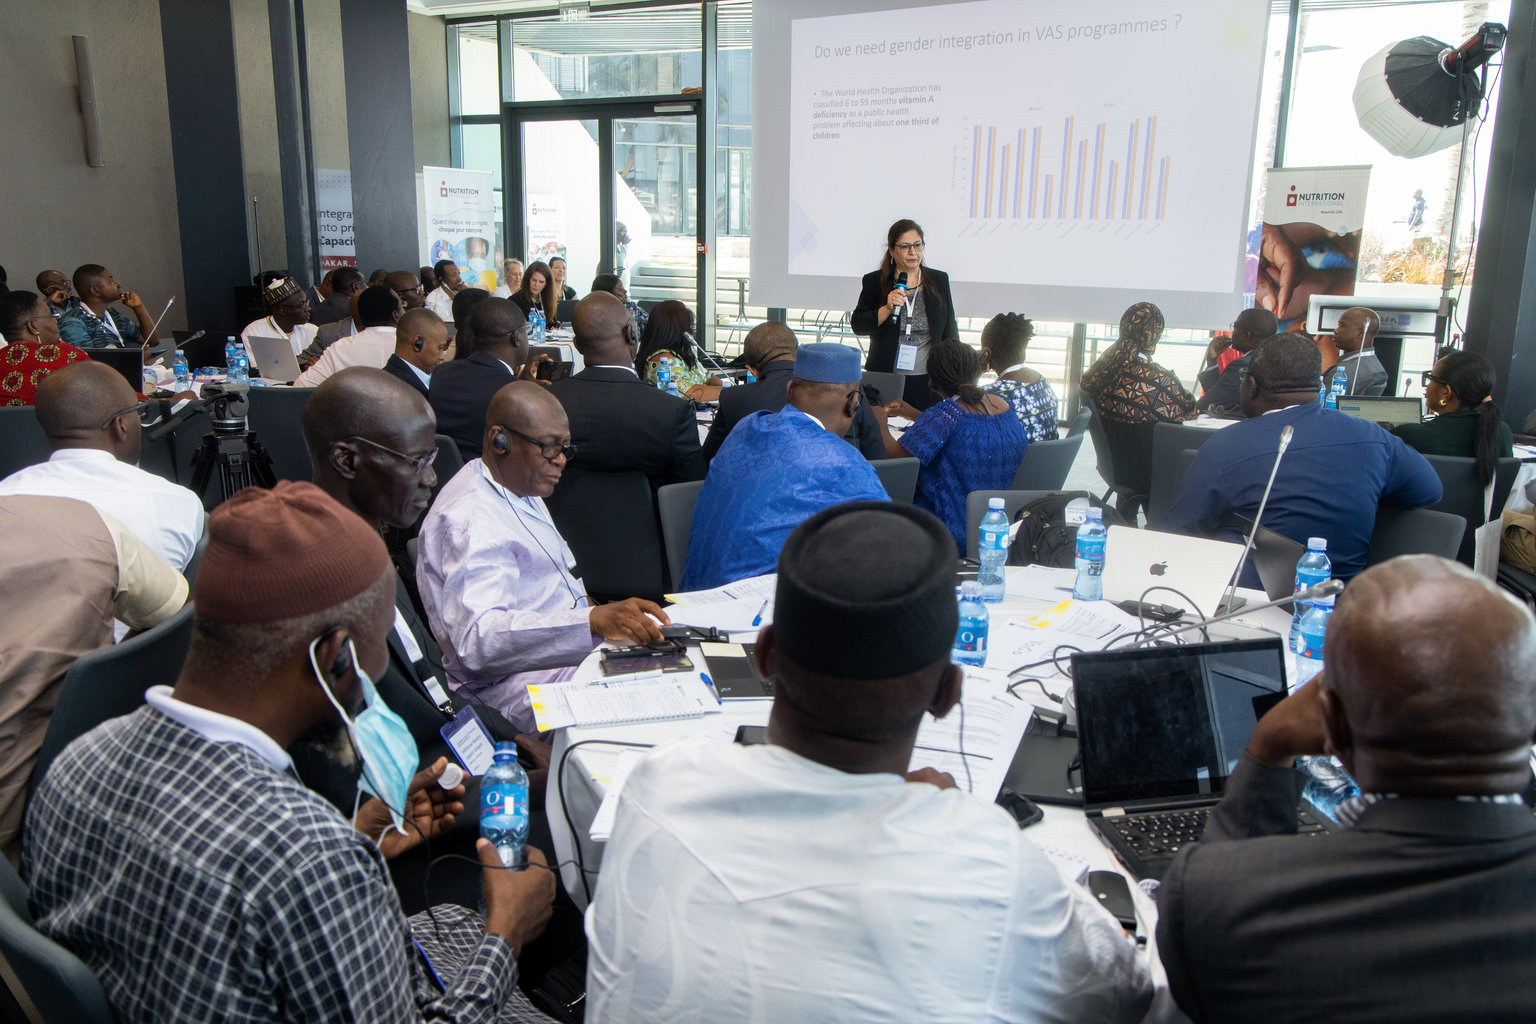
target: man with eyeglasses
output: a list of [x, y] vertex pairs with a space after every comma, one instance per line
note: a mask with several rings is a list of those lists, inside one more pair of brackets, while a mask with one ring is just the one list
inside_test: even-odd
[[40, 271], [36, 278], [37, 289], [47, 301], [50, 308], [57, 314], [62, 314], [78, 302], [74, 295], [69, 278], [61, 271], [53, 269]]
[[659, 626], [671, 621], [654, 602], [635, 598], [592, 607], [575, 569], [575, 558], [553, 522], [544, 499], [552, 493], [573, 453], [568, 420], [560, 403], [536, 383], [517, 380], [497, 390], [486, 412], [482, 442], [484, 457], [472, 460], [442, 489], [422, 525], [417, 572], [422, 601], [454, 686], [465, 696], [496, 707], [526, 733], [536, 731], [526, 686], [567, 680], [600, 639], [629, 645], [662, 640]]
[[50, 308], [45, 299], [30, 291], [17, 290], [0, 293], [0, 331], [7, 344], [0, 348], [0, 406], [34, 406], [37, 387], [50, 373], [74, 362], [89, 360], [89, 355], [81, 349], [61, 341], [58, 326], [58, 313]]
[[425, 307], [425, 300], [420, 279], [411, 271], [395, 271], [387, 274], [384, 284], [399, 296], [407, 311]]
[[1278, 321], [1271, 311], [1255, 307], [1241, 312], [1233, 322], [1231, 348], [1239, 356], [1222, 367], [1211, 367], [1201, 373], [1198, 378], [1203, 391], [1196, 404], [1200, 411], [1227, 418], [1242, 418], [1242, 385], [1247, 376], [1253, 353], [1261, 343], [1274, 335], [1278, 329]]
[[797, 526], [825, 508], [854, 500], [890, 500], [873, 468], [858, 450], [843, 440], [861, 400], [859, 350], [830, 342], [798, 346], [786, 405], [778, 412], [757, 411], [739, 422], [714, 457], [696, 505], [689, 538], [688, 558], [679, 588], [685, 591], [706, 589], [773, 571], [785, 541]]
[[55, 371], [37, 389], [36, 416], [47, 437], [53, 453], [47, 462], [21, 469], [0, 481], [0, 495], [43, 495], [79, 499], [118, 519], [179, 573], [185, 570], [204, 532], [206, 513], [195, 492], [138, 468], [144, 419], [152, 420], [158, 404], [141, 401], [121, 375], [104, 363], [82, 361]]
[[310, 306], [305, 291], [292, 277], [275, 279], [264, 287], [263, 297], [270, 314], [245, 326], [241, 336], [247, 344], [252, 337], [279, 338], [289, 342], [297, 359], [316, 339], [320, 327], [310, 322]]

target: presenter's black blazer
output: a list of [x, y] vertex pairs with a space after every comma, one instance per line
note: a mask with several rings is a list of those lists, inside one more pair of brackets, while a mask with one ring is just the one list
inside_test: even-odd
[[[881, 287], [881, 272], [877, 270], [864, 275], [858, 302], [850, 317], [850, 325], [855, 334], [870, 338], [869, 351], [864, 367], [868, 371], [894, 372], [898, 345], [897, 317], [893, 315], [882, 324], [876, 324], [879, 309], [884, 306], [889, 290]], [[932, 342], [960, 336], [948, 275], [944, 272], [925, 266], [922, 271], [925, 282], [932, 284], [932, 289], [924, 289], [925, 310]]]
[[573, 444], [579, 449], [569, 465], [586, 470], [601, 471], [639, 470], [648, 476], [653, 490], [666, 484], [704, 479], [706, 468], [701, 449], [693, 403], [663, 392], [641, 381], [634, 373], [621, 367], [590, 367], [550, 386], [549, 391], [567, 411]]

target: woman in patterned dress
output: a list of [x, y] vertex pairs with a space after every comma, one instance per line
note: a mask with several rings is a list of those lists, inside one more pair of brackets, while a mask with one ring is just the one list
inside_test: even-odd
[[981, 333], [981, 360], [998, 378], [983, 390], [1006, 399], [1012, 405], [1031, 442], [1058, 439], [1058, 399], [1050, 383], [1039, 373], [1024, 364], [1025, 351], [1034, 331], [1032, 320], [1017, 313], [1005, 313], [992, 317]]

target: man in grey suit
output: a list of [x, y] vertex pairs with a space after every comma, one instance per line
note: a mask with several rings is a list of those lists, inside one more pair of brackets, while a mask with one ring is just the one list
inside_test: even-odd
[[1345, 393], [1352, 396], [1381, 396], [1386, 389], [1387, 375], [1384, 367], [1374, 352], [1373, 342], [1380, 325], [1379, 316], [1373, 311], [1364, 307], [1352, 307], [1341, 314], [1332, 336], [1333, 342], [1340, 354], [1339, 364], [1345, 366], [1348, 385]]
[[[1536, 899], [1536, 821], [1519, 795], [1529, 784], [1532, 737], [1536, 730], [1536, 623], [1524, 605], [1459, 564], [1431, 556], [1405, 556], [1364, 571], [1341, 596], [1325, 640], [1326, 671], [1262, 718], [1200, 842], [1181, 851], [1158, 890], [1158, 946], [1176, 1002], [1195, 1021], [1528, 1021], [1536, 1019]], [[1301, 776], [1292, 766], [1295, 756], [1333, 752], [1359, 784], [1362, 795], [1339, 806], [1339, 830], [1320, 838], [1294, 835]]]

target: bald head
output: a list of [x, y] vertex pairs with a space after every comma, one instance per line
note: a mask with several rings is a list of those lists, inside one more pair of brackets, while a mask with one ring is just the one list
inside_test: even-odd
[[793, 357], [798, 348], [798, 338], [785, 322], [767, 321], [751, 329], [745, 337], [743, 353], [747, 364], [759, 370], [774, 359]]
[[1321, 700], [1330, 742], [1365, 791], [1426, 795], [1472, 795], [1514, 792], [1524, 789], [1536, 718], [1536, 619], [1510, 595], [1462, 565], [1432, 555], [1404, 556], [1371, 568], [1353, 580], [1339, 600], [1327, 634]]
[[1343, 352], [1356, 352], [1371, 345], [1380, 325], [1379, 317], [1373, 310], [1363, 307], [1352, 307], [1340, 315], [1338, 324], [1333, 334], [1334, 344]]
[[446, 326], [437, 314], [423, 307], [406, 310], [396, 325], [396, 338], [395, 355], [424, 373], [431, 374], [447, 357], [449, 342]]
[[132, 408], [138, 401], [136, 394], [119, 373], [103, 363], [80, 361], [52, 372], [36, 389], [35, 410], [38, 422], [48, 437], [52, 449], [81, 448], [109, 451], [122, 462], [137, 462], [141, 443], [141, 426], [137, 414], [117, 416], [104, 430], [102, 425], [115, 415]]
[[327, 378], [304, 404], [301, 416], [302, 433], [316, 473], [316, 482], [325, 485], [320, 478], [333, 443], [342, 439], [359, 436], [394, 448], [423, 421], [435, 424], [435, 417], [425, 398], [413, 387], [388, 372], [370, 367], [348, 367]]
[[486, 420], [487, 426], [501, 425], [528, 432], [555, 418], [563, 419], [565, 415], [563, 406], [542, 385], [529, 381], [518, 381], [506, 385], [497, 391], [488, 407]]
[[615, 296], [607, 292], [595, 291], [576, 304], [572, 319], [575, 344], [587, 365], [633, 366], [637, 342], [632, 316], [625, 305]]
[[1242, 310], [1235, 319], [1233, 325], [1233, 347], [1240, 352], [1248, 352], [1267, 339], [1275, 334], [1278, 329], [1278, 320], [1271, 311], [1260, 308]]
[[[518, 381], [503, 386], [493, 397], [487, 411], [482, 457], [493, 478], [514, 495], [548, 497], [558, 483], [566, 463], [563, 447], [570, 444], [569, 422], [563, 406], [545, 389], [532, 381]], [[554, 457], [546, 456], [545, 445], [553, 446]]]

